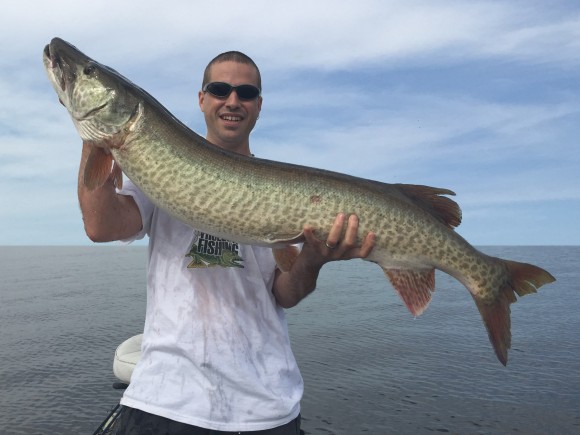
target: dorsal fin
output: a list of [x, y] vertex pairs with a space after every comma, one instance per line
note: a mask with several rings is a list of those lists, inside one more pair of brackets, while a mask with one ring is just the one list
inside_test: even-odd
[[438, 219], [450, 228], [456, 228], [461, 222], [461, 210], [458, 204], [451, 199], [440, 195], [456, 195], [453, 191], [446, 189], [420, 185], [398, 184], [392, 185], [397, 188], [414, 203]]

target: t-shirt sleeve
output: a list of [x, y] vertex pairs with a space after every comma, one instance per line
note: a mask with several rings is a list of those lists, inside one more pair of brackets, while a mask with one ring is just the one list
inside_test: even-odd
[[142, 229], [134, 235], [121, 241], [124, 243], [130, 243], [136, 240], [139, 240], [150, 233], [152, 218], [155, 206], [145, 194], [133, 183], [125, 178], [122, 189], [117, 189], [117, 193], [123, 195], [132, 196], [138, 207], [142, 221]]

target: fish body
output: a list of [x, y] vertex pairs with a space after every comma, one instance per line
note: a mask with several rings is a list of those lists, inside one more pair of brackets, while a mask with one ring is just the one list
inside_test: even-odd
[[382, 269], [413, 315], [420, 315], [428, 305], [435, 287], [435, 269], [440, 270], [456, 278], [469, 290], [481, 314], [497, 357], [505, 366], [511, 341], [509, 305], [519, 296], [534, 292], [541, 286], [555, 280], [547, 271], [535, 266], [492, 257], [480, 252], [453, 230], [462, 221], [459, 206], [447, 196], [455, 194], [450, 190], [416, 185], [383, 183], [329, 171], [239, 155], [212, 145], [183, 124], [149, 94], [110, 68], [96, 62], [65, 41], [55, 37], [44, 49], [44, 65], [50, 80], [63, 105], [67, 108], [83, 141], [94, 145], [87, 161], [84, 182], [91, 189], [103, 184], [113, 169], [118, 186], [123, 180], [119, 169], [146, 193], [154, 203], [178, 219], [207, 233], [240, 243], [267, 246], [278, 249], [303, 240], [303, 228], [306, 223], [315, 228], [317, 237], [325, 240], [328, 226], [339, 212], [358, 215], [360, 235], [375, 232], [375, 247], [366, 260], [377, 263]]

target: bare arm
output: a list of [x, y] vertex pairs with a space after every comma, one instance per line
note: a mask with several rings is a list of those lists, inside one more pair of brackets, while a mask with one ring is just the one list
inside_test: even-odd
[[141, 230], [142, 222], [138, 207], [132, 197], [117, 194], [112, 177], [101, 187], [89, 192], [83, 182], [85, 166], [91, 146], [85, 144], [83, 147], [78, 180], [78, 196], [86, 234], [93, 242], [106, 242], [128, 238]]
[[357, 245], [358, 225], [358, 218], [354, 215], [350, 216], [345, 234], [341, 241], [343, 225], [346, 218], [344, 214], [339, 214], [336, 218], [326, 241], [321, 241], [314, 236], [312, 227], [304, 226], [305, 243], [302, 250], [288, 272], [277, 271], [273, 287], [273, 292], [278, 304], [285, 308], [289, 308], [295, 306], [315, 289], [319, 273], [323, 265], [331, 261], [346, 260], [356, 258], [366, 258], [374, 248], [375, 238], [374, 233], [369, 233], [365, 236], [362, 246]]

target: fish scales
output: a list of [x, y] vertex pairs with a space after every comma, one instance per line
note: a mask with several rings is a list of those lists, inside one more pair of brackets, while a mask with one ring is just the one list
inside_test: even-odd
[[176, 140], [175, 131], [157, 129], [153, 133], [145, 127], [151, 124], [146, 113], [143, 118], [142, 135], [129, 143], [122, 150], [113, 150], [113, 154], [125, 171], [158, 205], [185, 222], [215, 235], [244, 243], [269, 246], [299, 237], [305, 223], [320, 229], [316, 234], [324, 240], [328, 234], [324, 230], [338, 211], [359, 215], [361, 235], [373, 230], [377, 235], [376, 246], [368, 260], [376, 262], [385, 268], [416, 267], [435, 267], [453, 275], [471, 273], [471, 285], [483, 283], [493, 275], [501, 276], [499, 263], [483, 261], [481, 255], [455, 233], [449, 233], [443, 224], [422, 210], [394, 197], [385, 201], [385, 189], [372, 189], [362, 180], [326, 171], [241, 156], [235, 156], [209, 146], [204, 139], [189, 131], [184, 131], [182, 139]]
[[65, 41], [55, 37], [44, 50], [43, 59], [48, 76], [59, 98], [68, 110], [83, 141], [94, 146], [86, 166], [84, 181], [90, 190], [104, 183], [111, 169], [111, 155], [117, 166], [161, 208], [189, 225], [216, 236], [243, 243], [281, 248], [301, 240], [304, 224], [312, 225], [318, 237], [324, 240], [328, 234], [328, 227], [338, 212], [359, 216], [359, 232], [361, 236], [373, 231], [376, 236], [375, 247], [367, 259], [381, 267], [411, 313], [418, 315], [426, 309], [435, 287], [434, 270], [438, 269], [456, 278], [468, 289], [478, 308], [497, 357], [505, 366], [511, 342], [510, 304], [516, 301], [516, 297], [535, 292], [540, 287], [555, 280], [551, 274], [536, 266], [488, 256], [480, 252], [453, 230], [461, 221], [460, 207], [448, 197], [453, 191], [425, 186], [380, 183], [330, 171], [238, 155], [216, 147], [186, 127], [149, 94], [110, 68], [96, 62]]

